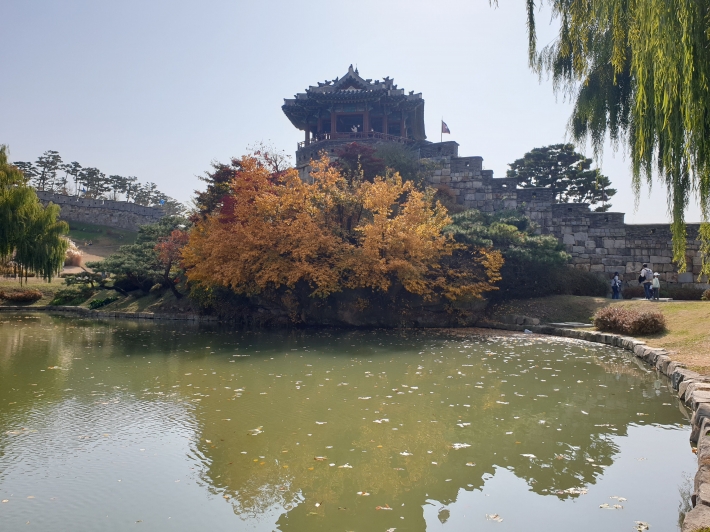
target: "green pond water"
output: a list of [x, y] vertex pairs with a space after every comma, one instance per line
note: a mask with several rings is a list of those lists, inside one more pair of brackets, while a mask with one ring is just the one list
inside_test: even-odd
[[666, 380], [621, 350], [592, 344], [523, 335], [482, 336], [469, 333], [368, 331], [244, 332], [187, 325], [115, 321], [97, 322], [47, 315], [3, 316], [0, 323], [0, 530], [95, 531], [192, 531], [420, 531], [429, 530], [562, 531], [635, 530], [636, 521], [648, 522], [651, 531], [677, 531], [679, 514], [689, 494], [688, 477], [695, 473], [695, 457], [689, 450], [687, 417]]

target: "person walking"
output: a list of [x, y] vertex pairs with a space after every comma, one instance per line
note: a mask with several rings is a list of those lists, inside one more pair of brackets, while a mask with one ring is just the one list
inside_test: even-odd
[[659, 277], [659, 273], [655, 273], [653, 274], [654, 276], [652, 281], [653, 299], [655, 300], [659, 300], [660, 284]]
[[619, 278], [619, 273], [615, 272], [613, 277], [611, 281], [612, 295], [612, 299], [620, 299], [621, 282]]
[[644, 263], [639, 278], [639, 282], [643, 284], [645, 296], [645, 299], [650, 300], [652, 299], [652, 286], [653, 274], [652, 270], [648, 266], [648, 264]]

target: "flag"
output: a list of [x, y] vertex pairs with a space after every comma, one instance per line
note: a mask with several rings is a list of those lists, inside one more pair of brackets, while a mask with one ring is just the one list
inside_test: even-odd
[[442, 134], [446, 133], [447, 134], [451, 134], [450, 130], [446, 123], [442, 120], [441, 125], [441, 132]]

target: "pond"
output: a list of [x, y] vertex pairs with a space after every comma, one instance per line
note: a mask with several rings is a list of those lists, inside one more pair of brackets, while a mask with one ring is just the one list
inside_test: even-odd
[[538, 336], [479, 331], [346, 331], [246, 332], [186, 325], [115, 321], [100, 322], [31, 313], [23, 316], [0, 315], [0, 519], [4, 530], [102, 531], [275, 530], [301, 531], [548, 530], [634, 530], [640, 520], [656, 530], [673, 531], [691, 490], [688, 479], [695, 471], [695, 456], [689, 451], [687, 414], [666, 381], [622, 350], [594, 344]]

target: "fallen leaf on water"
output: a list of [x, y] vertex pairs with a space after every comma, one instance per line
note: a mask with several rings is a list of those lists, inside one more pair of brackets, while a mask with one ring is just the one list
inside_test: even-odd
[[392, 508], [387, 504], [383, 505], [385, 506], [378, 506], [377, 505], [376, 510], [392, 510]]
[[486, 519], [488, 520], [492, 520], [498, 522], [502, 522], [503, 520], [503, 518], [498, 515], [500, 514], [494, 514], [486, 514]]
[[409, 451], [405, 451], [398, 453], [403, 456], [411, 456], [414, 454], [407, 452]]
[[[367, 496], [371, 495], [367, 492], [364, 492], [360, 491], [362, 492], [357, 492], [357, 495], [363, 496]], [[7, 501], [2, 501], [5, 502]]]
[[8, 503], [9, 501], [8, 499], [4, 499], [3, 501], [2, 499], [2, 503]]
[[649, 530], [650, 526], [648, 523], [640, 521], [635, 521], [635, 525], [637, 532], [642, 532], [645, 530]]
[[470, 447], [470, 444], [462, 443], [455, 443], [451, 445], [452, 449], [456, 450], [465, 448]]
[[319, 461], [324, 461], [328, 458], [327, 457], [321, 456], [318, 456], [314, 457], [314, 460]]
[[315, 503], [315, 507], [320, 507], [322, 504], [322, 500], [321, 502]]
[[606, 509], [623, 509], [623, 506], [622, 506], [618, 504], [610, 505], [608, 503], [604, 503], [600, 505], [599, 508]]
[[342, 468], [351, 468], [353, 467], [349, 464], [347, 463], [345, 464], [337, 467]]
[[472, 462], [468, 462], [467, 461], [466, 466], [475, 466], [476, 464]]

